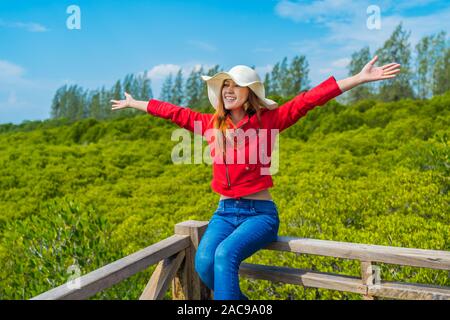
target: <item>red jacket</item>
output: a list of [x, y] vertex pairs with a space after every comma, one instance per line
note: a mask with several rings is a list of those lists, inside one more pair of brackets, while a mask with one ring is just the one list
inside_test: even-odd
[[[224, 155], [215, 151], [212, 135], [213, 121], [213, 114], [200, 113], [189, 108], [177, 106], [167, 102], [151, 99], [147, 106], [147, 112], [155, 116], [170, 120], [177, 125], [190, 131], [203, 135], [207, 140], [210, 147], [213, 160], [213, 178], [211, 184], [212, 189], [219, 194], [235, 198], [244, 196], [272, 187], [274, 182], [268, 171], [270, 167], [270, 159], [274, 144], [276, 135], [294, 124], [310, 110], [317, 106], [322, 105], [342, 93], [334, 77], [330, 75], [328, 79], [308, 91], [300, 93], [296, 97], [275, 109], [269, 110], [265, 108], [261, 109], [260, 121], [256, 115], [247, 115], [235, 126], [229, 118], [227, 120], [228, 128], [243, 130], [239, 133], [247, 133], [248, 139], [243, 140], [235, 139], [245, 143], [233, 147], [227, 143], [225, 160]], [[194, 131], [195, 122], [197, 122], [196, 131]], [[240, 131], [232, 130], [231, 132], [237, 133]]]

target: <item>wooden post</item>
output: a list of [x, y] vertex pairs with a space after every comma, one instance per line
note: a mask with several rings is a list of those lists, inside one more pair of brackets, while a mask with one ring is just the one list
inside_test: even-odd
[[172, 294], [173, 300], [212, 300], [212, 295], [211, 290], [207, 287], [203, 283], [195, 270], [194, 261], [196, 252], [200, 241], [207, 227], [208, 222], [202, 221], [188, 220], [175, 225], [175, 234], [180, 235], [190, 235], [191, 243], [189, 247], [185, 249], [185, 258], [183, 264], [181, 265], [172, 282]]
[[372, 263], [369, 261], [361, 261], [361, 271], [362, 281], [365, 286], [366, 286], [367, 292], [366, 294], [362, 295], [363, 300], [376, 300], [373, 296], [368, 293], [369, 286], [373, 286], [374, 284], [374, 279]]
[[169, 286], [171, 281], [179, 268], [185, 256], [185, 250], [181, 250], [178, 254], [160, 261], [153, 273], [148, 283], [140, 297], [139, 300], [162, 300]]

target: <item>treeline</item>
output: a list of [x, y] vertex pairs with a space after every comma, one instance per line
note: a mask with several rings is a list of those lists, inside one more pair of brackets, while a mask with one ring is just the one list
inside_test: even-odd
[[[364, 66], [375, 54], [379, 56], [378, 66], [393, 62], [401, 63], [401, 72], [396, 78], [386, 81], [369, 83], [350, 90], [344, 97], [347, 103], [353, 103], [366, 98], [375, 99], [383, 101], [395, 101], [405, 98], [416, 98], [423, 99], [444, 93], [450, 89], [450, 50], [449, 41], [445, 31], [423, 37], [416, 45], [413, 51], [409, 40], [411, 32], [405, 31], [400, 23], [382, 47], [371, 53], [369, 47], [365, 47], [358, 51], [353, 53], [348, 67], [348, 74], [353, 75], [359, 72]], [[126, 76], [122, 81], [118, 80], [114, 86], [107, 91], [104, 87], [100, 90], [86, 90], [76, 85], [69, 86], [65, 85], [57, 90], [51, 108], [51, 115], [52, 119], [65, 118], [74, 121], [84, 118], [91, 117], [97, 119], [132, 116], [136, 114], [136, 110], [126, 109], [120, 112], [111, 112], [110, 105], [110, 99], [123, 99], [123, 91], [130, 92], [136, 99], [145, 100], [153, 98], [151, 82], [146, 72], [136, 76], [132, 74]], [[180, 105], [204, 111], [212, 111], [207, 95], [207, 88], [200, 75], [211, 75], [223, 70], [218, 64], [208, 70], [203, 67], [193, 69], [185, 80], [181, 68], [175, 75], [171, 73], [165, 79], [158, 99]], [[267, 95], [273, 98], [278, 97], [291, 98], [301, 91], [310, 89], [309, 70], [309, 63], [304, 55], [294, 56], [289, 63], [286, 56], [281, 62], [277, 62], [269, 73], [265, 73], [264, 82]]]
[[[85, 118], [106, 119], [115, 116], [111, 111], [110, 99], [123, 99], [123, 91], [130, 92], [135, 98], [145, 100], [152, 97], [151, 81], [146, 72], [137, 76], [132, 74], [126, 75], [122, 81], [119, 80], [109, 89], [102, 88], [98, 90], [84, 90], [81, 86], [75, 85], [64, 85], [57, 90], [54, 96], [51, 107], [51, 118], [65, 118], [74, 121]], [[135, 110], [129, 109], [123, 111], [129, 114], [133, 114]]]
[[[65, 118], [72, 121], [90, 117], [100, 120], [110, 118], [131, 116], [137, 114], [136, 110], [126, 109], [120, 112], [111, 112], [111, 99], [123, 99], [123, 91], [129, 92], [137, 100], [147, 100], [153, 98], [153, 93], [151, 87], [151, 81], [145, 73], [137, 76], [131, 74], [127, 75], [122, 81], [118, 80], [113, 87], [94, 91], [86, 90], [77, 85], [65, 86], [58, 89], [53, 99], [51, 110], [51, 119]], [[207, 93], [207, 88], [200, 76], [205, 75], [211, 76], [222, 70], [218, 64], [208, 70], [202, 66], [193, 69], [185, 81], [181, 68], [175, 75], [169, 74], [164, 81], [158, 99], [180, 105], [206, 111], [211, 108]], [[275, 65], [271, 73], [267, 73], [265, 77], [266, 95], [290, 96], [295, 94], [309, 84], [308, 73], [308, 65], [305, 56], [295, 56], [289, 66], [286, 57]]]
[[376, 82], [366, 84], [353, 89], [349, 93], [349, 102], [355, 102], [365, 98], [371, 98], [383, 101], [396, 101], [403, 98], [409, 98], [424, 99], [429, 98], [435, 95], [439, 95], [450, 90], [450, 42], [444, 30], [436, 34], [425, 36], [412, 49], [409, 39], [411, 32], [407, 32], [400, 23], [389, 38], [385, 42], [383, 46], [379, 48], [372, 54], [369, 47], [365, 47], [358, 51], [352, 54], [351, 61], [348, 67], [349, 75], [353, 75], [360, 71], [364, 66], [374, 55], [378, 55], [379, 59], [377, 65], [380, 66], [392, 62], [396, 62], [401, 64], [401, 73], [395, 78], [388, 81]]

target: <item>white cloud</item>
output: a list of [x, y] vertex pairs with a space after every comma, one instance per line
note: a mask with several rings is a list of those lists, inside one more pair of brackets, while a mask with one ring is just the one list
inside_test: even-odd
[[347, 73], [346, 68], [349, 63], [350, 63], [351, 59], [349, 58], [341, 58], [331, 62], [331, 64], [329, 64], [333, 67], [329, 67], [319, 68], [318, 70], [318, 74], [321, 75], [329, 75], [333, 74], [336, 75], [343, 76]]
[[163, 79], [169, 75], [171, 72], [173, 75], [177, 73], [181, 67], [177, 65], [171, 64], [161, 64], [155, 66], [151, 69], [148, 72], [148, 77], [154, 79]]
[[449, 9], [424, 16], [404, 17], [399, 15], [393, 16], [382, 16], [381, 25], [381, 30], [370, 30], [361, 26], [366, 22], [362, 19], [356, 19], [350, 24], [341, 24], [337, 22], [328, 22], [327, 24], [331, 33], [325, 40], [336, 44], [345, 43], [349, 46], [360, 49], [364, 46], [369, 45], [373, 51], [377, 48], [382, 46], [384, 42], [388, 39], [398, 24], [402, 22], [404, 30], [411, 31], [410, 38], [410, 42], [413, 47], [423, 36], [436, 33], [442, 30], [450, 30], [450, 7]]
[[0, 19], [0, 27], [13, 28], [23, 29], [30, 32], [45, 32], [50, 30], [46, 27], [38, 23], [30, 22], [8, 22]]
[[[420, 38], [429, 34], [450, 29], [450, 7], [430, 14], [418, 16], [408, 16], [400, 14], [402, 10], [429, 5], [438, 0], [427, 0], [393, 1], [387, 0], [378, 2], [381, 12], [381, 30], [370, 30], [366, 27], [369, 16], [366, 11], [372, 1], [328, 0], [315, 1], [311, 3], [297, 2], [284, 0], [279, 2], [275, 8], [275, 12], [280, 16], [298, 22], [312, 22], [328, 28], [329, 34], [320, 39], [320, 46], [325, 48], [327, 44], [337, 44], [341, 48], [356, 51], [369, 44], [372, 50], [381, 46], [388, 38], [401, 21], [405, 30], [411, 30], [411, 44], [415, 45]], [[320, 50], [316, 44], [310, 42], [292, 42], [291, 47], [297, 51], [304, 51], [313, 47], [314, 51]]]
[[257, 72], [263, 82], [264, 80], [265, 74], [271, 72], [273, 68], [273, 65], [269, 64], [265, 66], [257, 66], [255, 67], [255, 71]]
[[214, 67], [215, 65], [203, 64], [196, 62], [187, 62], [182, 65], [170, 64], [163, 64], [157, 65], [147, 71], [147, 77], [156, 80], [162, 80], [171, 74], [175, 76], [177, 72], [181, 69], [184, 78], [188, 77], [190, 73], [194, 70], [198, 72], [202, 66], [204, 71], [206, 75], [207, 70]]
[[406, 1], [394, 1], [392, 4], [395, 10], [403, 10], [413, 8], [421, 7], [425, 6], [430, 5], [436, 2], [439, 2], [439, 0], [410, 0]]
[[289, 1], [280, 1], [274, 11], [280, 16], [298, 22], [313, 23], [326, 29], [317, 40], [303, 39], [295, 41], [291, 41], [288, 45], [293, 52], [306, 55], [310, 66], [310, 76], [313, 81], [318, 82], [324, 73], [332, 73], [338, 77], [343, 77], [347, 76], [344, 57], [350, 58], [353, 53], [368, 45], [373, 56], [375, 50], [381, 47], [390, 36], [400, 22], [403, 24], [403, 29], [411, 32], [409, 40], [413, 51], [415, 45], [423, 36], [437, 33], [442, 30], [450, 30], [450, 7], [445, 9], [426, 14], [411, 16], [406, 15], [402, 10], [429, 5], [436, 0], [411, 0], [407, 3], [389, 0], [379, 1], [377, 3], [381, 10], [381, 29], [371, 30], [367, 28], [367, 20], [369, 16], [366, 11], [371, 2], [367, 0], [356, 1], [344, 0], [323, 0], [310, 3]]
[[17, 86], [30, 87], [36, 85], [33, 81], [23, 78], [26, 72], [23, 67], [8, 61], [4, 60], [0, 60], [0, 89], [6, 89], [7, 86]]
[[7, 97], [6, 95], [6, 100], [2, 99], [2, 101], [0, 101], [0, 111], [4, 111], [6, 112], [7, 110], [11, 111], [13, 107], [16, 110], [28, 104], [27, 101], [23, 100], [22, 98], [18, 98], [17, 94], [18, 93], [14, 90], [10, 91], [6, 91]]
[[195, 65], [194, 65], [192, 69], [196, 72], [200, 70], [202, 66], [201, 64], [197, 64]]
[[320, 74], [329, 74], [333, 72], [333, 69], [331, 68], [320, 68], [319, 71]]
[[20, 66], [5, 60], [0, 60], [0, 79], [9, 77], [18, 78], [22, 77], [22, 76], [25, 72], [24, 68]]
[[5, 60], [0, 60], [0, 92], [10, 92], [11, 90], [21, 92], [19, 91], [23, 89], [44, 90], [48, 89], [49, 87], [45, 79], [29, 79], [26, 75], [27, 73], [25, 68], [12, 62]]
[[153, 67], [147, 71], [147, 77], [151, 79], [152, 83], [152, 87], [153, 93], [155, 97], [159, 97], [160, 91], [163, 83], [165, 79], [171, 73], [174, 77], [180, 69], [185, 81], [193, 70], [198, 71], [202, 66], [205, 75], [208, 70], [214, 67], [214, 65], [207, 64], [196, 61], [189, 61], [181, 65], [173, 64], [163, 64], [157, 65]]
[[288, 18], [297, 22], [317, 22], [321, 23], [331, 19], [349, 20], [347, 19], [352, 16], [356, 8], [360, 7], [359, 2], [348, 0], [329, 0], [313, 1], [312, 3], [296, 2], [287, 0], [283, 0], [278, 3], [275, 8], [276, 13], [281, 17]]
[[351, 59], [349, 58], [342, 58], [337, 60], [336, 60], [331, 63], [332, 66], [339, 68], [345, 68], [350, 63]]

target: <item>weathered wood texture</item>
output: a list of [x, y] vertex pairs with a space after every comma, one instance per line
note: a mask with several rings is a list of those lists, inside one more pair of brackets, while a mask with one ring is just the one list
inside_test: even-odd
[[160, 261], [158, 265], [154, 271], [146, 287], [138, 300], [162, 300], [166, 292], [170, 285], [170, 283], [173, 279], [185, 256], [185, 250], [178, 252], [178, 254]]
[[[361, 261], [361, 277], [356, 277], [283, 267], [258, 265], [242, 263], [239, 271], [241, 275], [256, 279], [262, 279], [319, 288], [357, 293], [363, 295], [363, 299], [375, 299], [381, 297], [396, 299], [441, 299], [450, 300], [450, 287], [442, 287], [431, 285], [381, 281], [381, 279], [374, 279], [375, 262], [446, 270], [450, 270], [450, 252], [446, 251], [384, 246], [280, 236], [277, 241], [263, 248], [269, 250], [286, 251], [301, 254], [310, 254], [357, 260]], [[171, 281], [173, 299], [198, 300], [213, 299], [213, 294], [200, 279], [195, 270], [195, 255], [202, 236], [206, 230], [208, 222], [190, 220], [175, 225], [175, 235], [128, 256], [85, 275], [79, 278], [81, 286], [74, 288], [67, 283], [35, 297], [32, 299], [85, 299], [129, 277], [155, 263], [159, 263], [140, 299], [162, 299]]]
[[89, 273], [79, 278], [80, 288], [74, 288], [67, 283], [46, 292], [31, 299], [33, 300], [86, 299], [94, 295], [98, 292], [111, 286], [145, 269], [150, 266], [183, 250], [190, 246], [190, 237], [182, 235], [174, 235], [159, 242], [130, 255], [105, 266]]
[[185, 257], [184, 262], [178, 271], [172, 283], [172, 296], [174, 300], [212, 300], [212, 292], [201, 280], [195, 270], [195, 255], [202, 236], [206, 230], [208, 222], [202, 221], [189, 220], [175, 225], [175, 233], [179, 235], [187, 235], [191, 238], [191, 243], [190, 247], [185, 249]]
[[436, 286], [404, 283], [381, 281], [380, 285], [364, 285], [361, 278], [306, 270], [284, 267], [270, 266], [242, 263], [239, 270], [239, 274], [250, 278], [301, 285], [307, 287], [319, 288], [349, 292], [361, 294], [364, 296], [377, 296], [386, 298], [416, 300], [450, 300], [450, 288]]
[[436, 269], [450, 270], [450, 252], [446, 251], [397, 247], [389, 246], [373, 245], [324, 240], [311, 239], [280, 236], [277, 241], [270, 244], [263, 249], [282, 251], [286, 251], [298, 253], [337, 257], [365, 261], [378, 262]]

